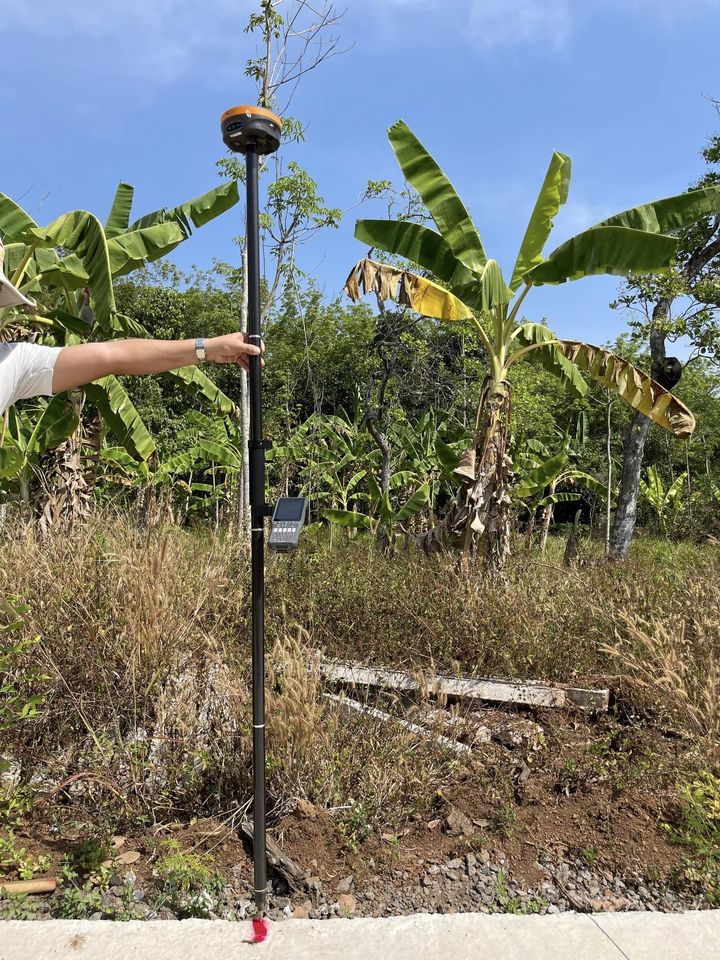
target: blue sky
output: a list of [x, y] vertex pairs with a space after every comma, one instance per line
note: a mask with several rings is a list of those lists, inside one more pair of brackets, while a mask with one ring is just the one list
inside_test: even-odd
[[[509, 271], [553, 147], [574, 159], [570, 200], [557, 219], [553, 245], [609, 214], [633, 204], [680, 191], [704, 170], [699, 150], [720, 121], [707, 96], [720, 97], [717, 51], [720, 38], [720, 0], [349, 0], [341, 31], [349, 52], [322, 65], [299, 89], [291, 111], [309, 125], [306, 143], [287, 151], [313, 174], [328, 204], [348, 210], [356, 203], [368, 178], [397, 178], [397, 168], [384, 131], [395, 119], [404, 118], [449, 174], [474, 217], [489, 253]], [[42, 223], [74, 207], [105, 215], [118, 179], [136, 185], [136, 214], [190, 198], [218, 182], [214, 163], [223, 153], [217, 120], [226, 107], [253, 97], [242, 68], [253, 47], [243, 28], [252, 5], [244, 0], [64, 0], [0, 0], [2, 155], [0, 189], [22, 203]], [[526, 302], [528, 319], [547, 318], [559, 334], [603, 343], [623, 330], [623, 317], [607, 308], [619, 285], [613, 277], [592, 279], [536, 291]], [[357, 210], [350, 210], [338, 231], [326, 231], [303, 250], [301, 262], [331, 296], [339, 292], [349, 268], [365, 251], [352, 237]], [[232, 238], [241, 228], [240, 208], [199, 231], [174, 255], [179, 267], [208, 266], [213, 258], [237, 260]], [[362, 215], [382, 215], [367, 204]]]

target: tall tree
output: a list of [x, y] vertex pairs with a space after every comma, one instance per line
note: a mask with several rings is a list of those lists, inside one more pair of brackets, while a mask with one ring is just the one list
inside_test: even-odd
[[[258, 105], [274, 111], [283, 121], [282, 134], [284, 143], [301, 141], [304, 137], [303, 124], [288, 113], [300, 81], [328, 59], [340, 53], [337, 29], [342, 17], [331, 3], [314, 4], [306, 0], [261, 0], [259, 10], [251, 14], [244, 31], [258, 40], [255, 55], [247, 60], [244, 74], [256, 82]], [[337, 227], [340, 221], [340, 210], [326, 207], [314, 180], [296, 161], [285, 162], [283, 155], [277, 153], [266, 158], [260, 170], [270, 175], [261, 226], [272, 264], [269, 276], [265, 277], [265, 292], [260, 321], [265, 322], [276, 299], [281, 293], [285, 284], [297, 280], [296, 250], [323, 227]], [[248, 481], [249, 397], [247, 375], [241, 370], [241, 432], [243, 452], [243, 476], [239, 509], [240, 530], [248, 537], [250, 528], [249, 489]], [[217, 161], [222, 175], [245, 182], [245, 161], [235, 154]], [[247, 296], [244, 289], [246, 253], [242, 238], [242, 287], [240, 328], [245, 330], [247, 321]]]
[[[629, 309], [633, 317], [631, 324], [635, 338], [649, 340], [652, 377], [669, 390], [680, 382], [684, 368], [702, 358], [720, 363], [720, 327], [718, 320], [720, 305], [720, 214], [714, 212], [679, 232], [679, 243], [672, 270], [665, 275], [636, 278], [626, 284], [614, 306]], [[652, 421], [639, 411], [624, 430], [622, 471], [618, 499], [610, 541], [609, 557], [616, 559], [627, 558], [635, 526], [644, 450]], [[710, 187], [720, 183], [720, 135], [713, 135], [702, 153], [710, 169], [692, 188]], [[686, 362], [668, 354], [668, 346], [681, 338], [690, 340], [691, 350]]]

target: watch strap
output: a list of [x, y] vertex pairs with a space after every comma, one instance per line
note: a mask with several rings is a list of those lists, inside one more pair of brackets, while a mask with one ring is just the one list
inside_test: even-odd
[[206, 358], [205, 342], [204, 338], [198, 337], [195, 341], [195, 351], [196, 357], [198, 361], [204, 361]]

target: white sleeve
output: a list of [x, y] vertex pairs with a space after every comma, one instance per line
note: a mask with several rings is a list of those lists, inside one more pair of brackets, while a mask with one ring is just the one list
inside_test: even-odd
[[62, 348], [25, 343], [4, 344], [0, 357], [0, 393], [3, 407], [9, 406], [16, 401], [40, 395], [52, 395], [53, 370], [58, 356]]

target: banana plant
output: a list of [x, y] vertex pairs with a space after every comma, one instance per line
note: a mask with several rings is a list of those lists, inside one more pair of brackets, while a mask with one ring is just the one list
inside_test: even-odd
[[511, 491], [513, 498], [525, 501], [529, 514], [526, 538], [529, 546], [534, 532], [537, 510], [542, 508], [539, 542], [540, 553], [545, 552], [549, 531], [554, 516], [555, 504], [560, 503], [578, 501], [582, 496], [578, 489], [558, 490], [559, 487], [583, 488], [602, 496], [606, 494], [603, 484], [586, 472], [577, 468], [573, 463], [574, 452], [568, 435], [563, 440], [562, 448], [556, 453], [540, 441], [530, 440], [515, 461], [516, 482]]
[[679, 438], [689, 438], [696, 424], [693, 415], [682, 403], [644, 373], [607, 350], [578, 341], [557, 338], [546, 325], [521, 321], [520, 310], [529, 292], [538, 285], [558, 284], [596, 274], [631, 275], [661, 272], [671, 267], [678, 243], [674, 232], [720, 209], [720, 184], [631, 208], [606, 219], [557, 246], [547, 257], [543, 252], [557, 213], [568, 197], [571, 163], [568, 156], [554, 151], [508, 282], [496, 260], [488, 257], [478, 231], [456, 191], [435, 160], [402, 120], [390, 127], [389, 138], [403, 175], [420, 196], [438, 230], [411, 221], [357, 220], [354, 236], [372, 249], [412, 262], [424, 275], [405, 270], [402, 265], [365, 258], [353, 266], [345, 285], [346, 294], [354, 301], [364, 292], [403, 304], [421, 314], [446, 322], [466, 322], [473, 327], [487, 357], [488, 372], [480, 391], [473, 441], [465, 459], [465, 473], [453, 503], [443, 520], [419, 540], [426, 553], [453, 547], [479, 554], [491, 568], [500, 568], [509, 552], [510, 460], [509, 427], [512, 366], [521, 359], [534, 360], [563, 378], [571, 390], [582, 395], [588, 390], [581, 371], [590, 375]]
[[669, 517], [678, 510], [681, 500], [681, 495], [686, 477], [685, 471], [681, 474], [666, 488], [656, 467], [652, 464], [647, 470], [647, 480], [640, 479], [639, 491], [641, 498], [654, 512], [664, 535], [667, 535]]
[[[328, 509], [322, 511], [322, 516], [332, 524], [348, 528], [370, 531], [383, 551], [391, 549], [398, 535], [410, 535], [405, 523], [420, 514], [430, 499], [430, 485], [426, 482], [419, 486], [409, 498], [399, 507], [394, 507], [390, 498], [390, 489], [383, 493], [374, 477], [371, 474], [368, 478], [370, 487], [371, 515], [355, 511]], [[390, 477], [390, 488], [404, 486], [407, 480], [405, 475]]]
[[[199, 227], [226, 211], [238, 201], [237, 183], [229, 182], [177, 207], [157, 210], [129, 223], [134, 189], [127, 183], [119, 184], [105, 226], [88, 211], [72, 211], [41, 227], [19, 205], [0, 192], [0, 230], [5, 242], [7, 267], [13, 283], [40, 304], [33, 322], [53, 342], [63, 345], [81, 342], [89, 337], [108, 340], [126, 336], [146, 337], [150, 335], [141, 325], [117, 312], [112, 281], [148, 262], [162, 258], [190, 236], [193, 227]], [[113, 377], [106, 377], [87, 387], [85, 392], [117, 439], [133, 457], [147, 461], [156, 447], [122, 385]], [[194, 365], [168, 373], [225, 415], [233, 410], [233, 403]], [[0, 309], [0, 330], [13, 319], [13, 308]], [[52, 407], [58, 417], [64, 416], [64, 404]]]
[[28, 410], [20, 412], [15, 408], [8, 410], [8, 430], [0, 446], [0, 489], [6, 496], [11, 492], [11, 488], [15, 483], [19, 488], [21, 501], [28, 502], [30, 498], [30, 480], [42, 454], [60, 444], [74, 433], [78, 425], [78, 414], [66, 404], [64, 397], [57, 396], [48, 401], [41, 400], [36, 404], [34, 420]]

